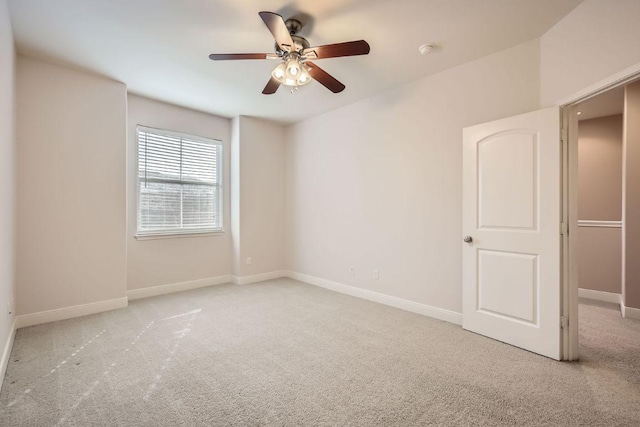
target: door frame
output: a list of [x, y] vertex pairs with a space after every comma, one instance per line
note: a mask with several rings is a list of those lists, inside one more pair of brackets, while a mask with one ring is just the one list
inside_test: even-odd
[[604, 79], [557, 102], [561, 112], [562, 169], [562, 221], [568, 232], [563, 231], [561, 259], [562, 270], [561, 291], [561, 315], [567, 322], [562, 330], [562, 360], [574, 361], [579, 359], [578, 348], [578, 269], [576, 252], [577, 242], [578, 171], [578, 132], [577, 105], [582, 102], [609, 90], [626, 84], [640, 77], [640, 62]]

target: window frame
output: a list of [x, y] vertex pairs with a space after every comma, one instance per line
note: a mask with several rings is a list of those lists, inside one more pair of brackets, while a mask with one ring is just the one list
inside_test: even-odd
[[[188, 237], [202, 237], [219, 235], [225, 233], [224, 222], [224, 176], [223, 169], [225, 165], [224, 158], [224, 145], [222, 140], [214, 138], [204, 137], [183, 132], [174, 131], [137, 124], [135, 128], [135, 174], [136, 196], [136, 232], [134, 236], [137, 240], [145, 240]], [[187, 138], [194, 141], [212, 143], [218, 147], [219, 155], [217, 158], [216, 173], [216, 184], [218, 192], [217, 209], [217, 214], [219, 219], [217, 227], [212, 227], [193, 229], [185, 229], [142, 231], [140, 229], [141, 189], [140, 184], [139, 133], [140, 131], [159, 134], [170, 137]]]

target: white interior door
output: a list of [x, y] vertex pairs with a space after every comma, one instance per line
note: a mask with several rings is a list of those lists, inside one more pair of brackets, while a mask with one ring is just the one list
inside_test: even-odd
[[463, 135], [463, 232], [469, 242], [463, 242], [463, 328], [558, 360], [561, 356], [560, 310], [561, 278], [561, 168], [560, 111], [555, 107], [466, 128]]

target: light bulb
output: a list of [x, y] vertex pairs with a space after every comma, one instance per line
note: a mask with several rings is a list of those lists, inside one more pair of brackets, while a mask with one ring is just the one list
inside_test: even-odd
[[272, 76], [281, 83], [283, 83], [285, 75], [285, 67], [284, 63], [280, 63], [272, 72]]
[[286, 63], [286, 74], [287, 78], [290, 78], [297, 81], [297, 77], [300, 73], [301, 69], [301, 65], [298, 58], [295, 56], [291, 56]]
[[298, 85], [305, 85], [309, 83], [311, 79], [310, 74], [309, 76], [308, 70], [305, 64], [301, 63], [300, 65], [299, 63], [300, 69], [298, 74], [297, 81]]
[[295, 80], [287, 78], [287, 80], [286, 78], [284, 84], [290, 86], [295, 86]]

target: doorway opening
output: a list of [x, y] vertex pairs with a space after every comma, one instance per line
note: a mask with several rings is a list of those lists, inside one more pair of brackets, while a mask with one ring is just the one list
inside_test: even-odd
[[579, 356], [579, 308], [595, 316], [612, 316], [612, 309], [620, 309], [620, 317], [640, 318], [640, 269], [630, 260], [640, 255], [640, 246], [636, 249], [634, 239], [640, 239], [640, 216], [633, 215], [637, 205], [640, 210], [640, 173], [635, 172], [640, 161], [640, 72], [636, 71], [620, 78], [613, 77], [594, 89], [562, 105], [564, 169], [563, 174], [563, 222], [568, 225], [563, 244], [563, 315], [567, 320], [567, 326], [563, 331], [563, 360], [577, 360]]

